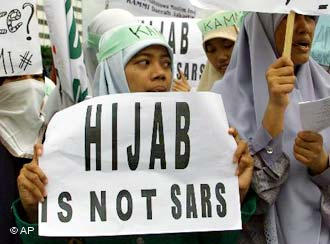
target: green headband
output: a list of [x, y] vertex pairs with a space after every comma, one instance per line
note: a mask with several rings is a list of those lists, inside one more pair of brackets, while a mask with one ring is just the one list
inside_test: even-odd
[[197, 23], [199, 28], [202, 33], [203, 37], [204, 36], [208, 33], [225, 27], [234, 26], [239, 26], [242, 21], [243, 17], [245, 16], [243, 12], [222, 12], [220, 13], [218, 12], [202, 20]]
[[166, 42], [162, 34], [157, 31], [154, 27], [142, 24], [138, 24], [134, 25], [128, 25], [120, 27], [115, 30], [110, 31], [103, 36], [101, 40], [99, 53], [97, 55], [99, 62], [101, 62], [113, 55], [124, 49], [137, 43], [143, 40], [148, 40], [155, 39], [160, 40], [165, 43]]
[[96, 34], [92, 33], [89, 32], [88, 35], [88, 41], [87, 39], [88, 45], [89, 47], [93, 47], [97, 49], [98, 49], [99, 42], [100, 40], [100, 36]]

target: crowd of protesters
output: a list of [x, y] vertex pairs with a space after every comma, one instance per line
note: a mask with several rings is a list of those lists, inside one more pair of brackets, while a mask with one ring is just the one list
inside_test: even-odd
[[[203, 243], [308, 244], [330, 244], [330, 134], [328, 129], [321, 132], [303, 131], [300, 124], [299, 102], [316, 100], [330, 96], [330, 74], [310, 56], [315, 29], [318, 21], [318, 17], [296, 14], [294, 26], [291, 58], [282, 57], [284, 46], [287, 16], [283, 14], [247, 13], [238, 21], [230, 26], [222, 27], [201, 34], [203, 39], [202, 47], [208, 60], [196, 91], [192, 90], [183, 72], [180, 72], [180, 80], [175, 79], [173, 51], [159, 31], [154, 30], [153, 35], [137, 40], [129, 37], [128, 30], [138, 25], [143, 28], [148, 26], [141, 23], [128, 11], [120, 9], [107, 9], [98, 14], [88, 26], [88, 37], [84, 44], [84, 60], [93, 96], [143, 92], [192, 92], [209, 91], [221, 94], [231, 129], [227, 132], [237, 141], [237, 148], [233, 157], [237, 164], [243, 229], [239, 231], [107, 237], [97, 238], [47, 238], [38, 236], [37, 231], [30, 235], [19, 236], [11, 234], [9, 229], [16, 226], [38, 228], [38, 203], [43, 201], [47, 194], [48, 179], [38, 164], [39, 157], [43, 154], [43, 144], [36, 142], [43, 125], [47, 100], [55, 84], [42, 74], [0, 78], [0, 243], [8, 244], [21, 243], [29, 244], [76, 243], [166, 243], [199, 244]], [[121, 38], [126, 38], [124, 42], [120, 42]]]

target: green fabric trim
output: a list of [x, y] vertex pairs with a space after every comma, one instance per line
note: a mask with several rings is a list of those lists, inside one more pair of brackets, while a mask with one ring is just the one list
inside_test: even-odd
[[256, 212], [257, 204], [257, 197], [256, 192], [255, 194], [253, 190], [250, 190], [247, 195], [241, 207], [241, 214], [242, 222], [243, 224], [247, 223], [254, 214]]
[[[67, 238], [56, 238], [40, 237], [38, 234], [38, 224], [31, 224], [23, 220], [22, 221], [22, 216], [24, 216], [24, 211], [20, 199], [18, 199], [12, 204], [12, 208], [16, 223], [19, 233], [23, 230], [25, 232], [20, 234], [20, 240], [21, 238], [23, 244], [66, 244], [67, 242]], [[25, 234], [29, 229], [29, 234]], [[33, 227], [33, 231], [31, 231], [32, 229]]]
[[214, 31], [225, 27], [234, 26], [238, 26], [241, 21], [242, 16], [244, 15], [243, 12], [218, 12], [204, 19], [203, 19], [197, 23], [200, 30], [201, 31], [203, 36], [212, 31]]
[[38, 224], [31, 224], [27, 222], [26, 222], [20, 218], [20, 216], [19, 212], [20, 208], [22, 208], [20, 199], [16, 199], [12, 205], [12, 208], [13, 212], [16, 222], [17, 225], [20, 230], [23, 227], [27, 228], [30, 227], [34, 227], [36, 231], [32, 234], [37, 236], [38, 234]]
[[99, 36], [96, 34], [89, 32], [88, 33], [88, 38], [87, 42], [89, 47], [92, 47], [98, 49], [98, 47], [100, 40], [100, 36]]
[[121, 27], [116, 30], [111, 34], [104, 37], [101, 41], [99, 53], [97, 55], [99, 62], [101, 62], [124, 49], [137, 43], [141, 41], [146, 40], [155, 39], [160, 40], [166, 43], [164, 38], [162, 34], [157, 31], [154, 27], [141, 24], [137, 24], [139, 25], [134, 25]]

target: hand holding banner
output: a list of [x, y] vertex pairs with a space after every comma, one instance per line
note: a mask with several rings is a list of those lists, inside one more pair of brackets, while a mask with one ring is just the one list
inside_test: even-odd
[[[228, 124], [221, 97], [213, 93], [135, 93], [98, 97], [76, 105], [57, 113], [49, 124], [44, 147], [44, 153], [39, 162], [48, 179], [47, 191], [48, 195], [47, 200], [39, 208], [39, 234], [45, 236], [105, 236], [164, 233], [232, 230], [241, 228], [241, 221], [238, 184], [233, 159], [236, 144], [233, 137], [228, 134]], [[60, 135], [58, 131], [67, 131]]]

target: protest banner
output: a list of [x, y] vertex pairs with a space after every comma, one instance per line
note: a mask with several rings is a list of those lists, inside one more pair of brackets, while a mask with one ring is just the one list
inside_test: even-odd
[[13, 0], [11, 1], [2, 1], [0, 8], [0, 77], [34, 74], [42, 74], [42, 69], [41, 52], [39, 36], [39, 32], [36, 14], [36, 0]]
[[120, 0], [108, 0], [108, 8], [121, 8], [125, 9], [129, 11], [133, 14], [137, 16], [157, 16], [185, 18], [196, 18], [196, 9], [189, 1], [183, 0], [169, 0], [165, 1], [159, 0], [128, 0], [124, 1]]
[[179, 69], [184, 73], [191, 87], [197, 87], [206, 63], [206, 56], [203, 49], [202, 34], [198, 27], [197, 23], [200, 19], [178, 18], [174, 18], [150, 17], [144, 16], [137, 19], [146, 24], [151, 25], [164, 35], [165, 39], [173, 51], [177, 77], [178, 79]]
[[233, 0], [229, 1], [209, 0], [190, 0], [190, 3], [196, 7], [202, 9], [214, 10], [219, 9], [223, 10], [242, 11], [262, 12], [271, 13], [288, 13], [292, 10], [297, 13], [309, 15], [315, 15], [330, 14], [330, 0], [309, 1], [295, 0], [266, 0], [268, 1], [252, 0], [247, 1], [245, 0]]
[[330, 16], [328, 15], [324, 15], [319, 18], [315, 32], [314, 39], [312, 47], [312, 57], [320, 64], [329, 67], [330, 65]]
[[88, 23], [100, 12], [105, 9], [112, 8], [117, 8], [124, 9], [130, 12], [136, 16], [171, 17], [177, 17], [196, 18], [196, 11], [195, 7], [190, 4], [189, 1], [183, 0], [169, 0], [165, 1], [155, 0], [139, 0], [135, 1], [129, 0], [95, 0], [93, 1], [87, 1], [83, 2], [83, 23]]
[[39, 165], [48, 177], [47, 191], [48, 195], [46, 201], [39, 206], [39, 235], [46, 236], [108, 236], [142, 234], [232, 230], [241, 228], [240, 202], [237, 178], [234, 174], [236, 165], [232, 162], [236, 144], [232, 136], [228, 135], [228, 124], [221, 96], [213, 93], [147, 93], [125, 94], [97, 97], [83, 102], [55, 114], [48, 127], [44, 147], [43, 155], [40, 159]]
[[215, 11], [214, 10], [210, 11], [209, 10], [199, 9], [192, 5], [189, 1], [185, 0], [167, 0], [165, 1], [157, 0], [94, 0], [92, 1], [83, 1], [83, 13], [82, 11], [83, 18], [83, 34], [85, 39], [87, 32], [87, 27], [93, 18], [104, 9], [113, 8], [117, 8], [124, 9], [130, 12], [136, 16], [163, 17], [182, 18], [201, 18], [205, 17]]
[[82, 47], [75, 19], [71, 0], [46, 0], [44, 6], [50, 32], [50, 37], [52, 44], [53, 57], [58, 77], [58, 85], [60, 94], [58, 95], [61, 99], [61, 109], [84, 100], [88, 94], [87, 88], [88, 84], [88, 80], [86, 70], [83, 59]]

